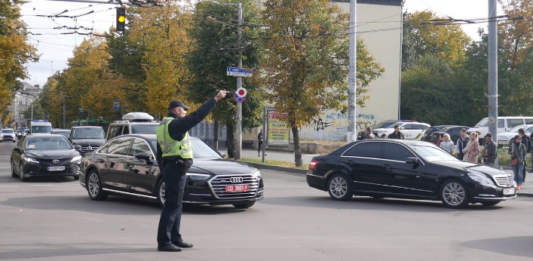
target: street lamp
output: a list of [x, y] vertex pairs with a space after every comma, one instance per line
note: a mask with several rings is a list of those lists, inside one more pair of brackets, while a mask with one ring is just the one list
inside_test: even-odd
[[[238, 37], [239, 59], [239, 68], [242, 68], [242, 49], [241, 45], [242, 37], [243, 12], [242, 7], [242, 3], [221, 3], [217, 1], [212, 0], [208, 0], [205, 2], [209, 2], [220, 5], [238, 6]], [[241, 157], [242, 145], [242, 103], [237, 103], [236, 124], [236, 134], [237, 140], [236, 153], [235, 157], [238, 161]], [[242, 87], [242, 77], [238, 75], [237, 80], [237, 91]]]

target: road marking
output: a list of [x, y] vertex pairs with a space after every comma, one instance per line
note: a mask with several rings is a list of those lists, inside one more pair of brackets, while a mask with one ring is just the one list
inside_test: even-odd
[[46, 184], [44, 185], [32, 185], [30, 186], [39, 187], [49, 187], [53, 185]]
[[18, 185], [10, 186], [12, 185], [0, 185], [0, 188], [17, 187], [20, 187]]

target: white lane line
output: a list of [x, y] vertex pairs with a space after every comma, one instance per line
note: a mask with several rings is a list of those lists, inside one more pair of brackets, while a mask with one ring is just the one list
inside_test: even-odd
[[32, 185], [30, 186], [39, 187], [50, 187], [54, 185], [50, 185], [46, 184], [44, 185]]
[[18, 187], [20, 186], [14, 185], [15, 186], [5, 185], [0, 185], [0, 188], [5, 188], [14, 187]]

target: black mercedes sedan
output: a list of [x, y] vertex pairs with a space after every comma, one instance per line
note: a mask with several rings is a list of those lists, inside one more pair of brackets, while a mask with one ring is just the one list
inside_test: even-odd
[[105, 133], [103, 127], [99, 126], [76, 126], [71, 128], [69, 135], [69, 141], [74, 145], [80, 145], [80, 150], [81, 156], [88, 152], [94, 151], [105, 142]]
[[[131, 134], [116, 137], [108, 141], [95, 151], [87, 154], [82, 158], [81, 168], [80, 183], [88, 192], [90, 198], [94, 200], [105, 200], [109, 194], [116, 194], [157, 201], [160, 205], [164, 205], [165, 199], [165, 184], [162, 180], [159, 167], [155, 159], [156, 145], [156, 135], [150, 134]], [[191, 137], [192, 146], [194, 157], [194, 163], [187, 173], [186, 187], [183, 199], [184, 203], [219, 205], [231, 204], [235, 207], [243, 209], [253, 206], [256, 201], [263, 199], [263, 180], [259, 171], [244, 164], [224, 159], [221, 155], [199, 139]]]
[[23, 136], [12, 151], [10, 162], [11, 166], [12, 177], [19, 177], [23, 181], [31, 177], [69, 176], [75, 177], [76, 181], [79, 177], [80, 163], [82, 158], [78, 151], [68, 141], [64, 136], [57, 134], [46, 134], [42, 135], [29, 135]]
[[329, 192], [330, 197], [336, 200], [349, 200], [353, 195], [368, 196], [381, 199], [385, 197], [410, 199], [441, 200], [445, 205], [452, 208], [464, 208], [470, 203], [480, 203], [487, 206], [493, 206], [504, 200], [516, 198], [516, 184], [511, 176], [506, 172], [490, 167], [460, 161], [435, 145], [430, 143], [419, 141], [395, 140], [368, 140], [351, 143], [327, 155], [315, 157], [311, 161], [307, 177], [307, 182], [310, 187]]

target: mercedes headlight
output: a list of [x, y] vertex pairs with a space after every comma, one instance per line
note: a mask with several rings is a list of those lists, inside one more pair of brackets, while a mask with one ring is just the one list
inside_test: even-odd
[[210, 176], [211, 175], [204, 174], [190, 173], [185, 174], [193, 180], [205, 180], [209, 178]]
[[82, 157], [80, 156], [76, 156], [72, 158], [71, 161], [71, 162], [76, 163], [81, 163], [81, 161]]
[[31, 163], [38, 163], [40, 162], [30, 157], [28, 157], [24, 155], [22, 155], [21, 159], [26, 162]]
[[481, 173], [471, 172], [467, 174], [470, 178], [479, 183], [482, 185], [495, 186], [494, 182], [490, 178], [483, 174]]

